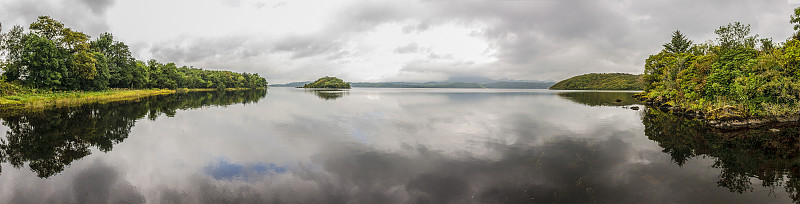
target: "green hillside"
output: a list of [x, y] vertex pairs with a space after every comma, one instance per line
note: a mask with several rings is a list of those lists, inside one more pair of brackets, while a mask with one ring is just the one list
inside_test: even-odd
[[551, 90], [642, 90], [643, 87], [640, 79], [642, 75], [635, 75], [624, 73], [591, 73], [573, 77], [559, 82], [550, 87]]

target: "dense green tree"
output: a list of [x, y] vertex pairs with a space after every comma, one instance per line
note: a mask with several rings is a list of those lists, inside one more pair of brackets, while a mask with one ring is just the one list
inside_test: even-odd
[[793, 29], [795, 32], [795, 34], [791, 37], [795, 39], [800, 39], [800, 7], [797, 8], [795, 8], [793, 13], [790, 17], [790, 21], [789, 22], [793, 24]]
[[29, 29], [34, 33], [38, 35], [51, 41], [59, 41], [63, 39], [63, 32], [65, 28], [63, 24], [53, 19], [48, 16], [40, 16], [37, 21], [30, 24]]
[[[643, 79], [645, 86], [644, 98], [655, 102], [682, 107], [691, 111], [701, 112], [704, 117], [711, 119], [730, 119], [746, 117], [765, 117], [795, 115], [800, 114], [800, 41], [796, 38], [792, 38], [777, 46], [769, 39], [758, 39], [756, 35], [750, 35], [750, 26], [735, 22], [714, 30], [718, 37], [715, 43], [693, 45], [687, 53], [676, 53], [665, 50], [646, 59]], [[797, 15], [793, 15], [792, 22], [796, 21]]]
[[22, 59], [24, 44], [27, 37], [22, 27], [17, 25], [13, 27], [9, 32], [3, 35], [3, 47], [2, 45], [3, 54], [5, 54], [6, 60], [1, 64], [4, 71], [3, 75], [7, 81], [12, 81], [20, 79], [23, 75], [27, 75], [26, 71], [22, 65]]
[[108, 67], [107, 58], [102, 53], [94, 51], [92, 54], [96, 60], [95, 66], [97, 73], [95, 77], [90, 82], [91, 88], [86, 90], [101, 90], [106, 89], [109, 85], [109, 81], [111, 76]]
[[348, 89], [351, 87], [350, 83], [345, 82], [341, 79], [334, 77], [327, 76], [319, 79], [314, 82], [304, 85], [303, 88], [333, 88], [344, 89]]
[[739, 22], [729, 23], [727, 26], [720, 26], [715, 32], [718, 36], [719, 45], [723, 51], [729, 51], [741, 49], [754, 49], [756, 41], [757, 36], [749, 36], [750, 29], [750, 25], [746, 25]]
[[92, 53], [87, 50], [81, 50], [73, 55], [70, 59], [69, 72], [72, 76], [71, 78], [76, 82], [72, 87], [74, 89], [88, 90], [92, 90], [95, 88], [92, 82], [97, 76], [98, 72], [96, 66], [98, 61], [95, 57], [94, 53]]
[[690, 40], [678, 30], [676, 30], [672, 35], [672, 39], [670, 42], [663, 45], [664, 49], [668, 52], [675, 54], [680, 53], [684, 53], [688, 51], [692, 44], [692, 41]]
[[[97, 39], [91, 42], [91, 48], [103, 54], [107, 60], [107, 66], [109, 70], [110, 78], [109, 82], [111, 87], [120, 88], [133, 88], [136, 65], [135, 59], [132, 57], [128, 46], [123, 43], [118, 41], [114, 41], [113, 35], [109, 33], [102, 33]], [[140, 78], [139, 81], [143, 81]]]
[[623, 73], [590, 73], [569, 78], [558, 82], [550, 87], [549, 89], [556, 90], [643, 90], [641, 79], [641, 75], [635, 75]]
[[205, 70], [196, 68], [182, 67], [178, 68], [174, 63], [160, 63], [155, 60], [150, 60], [145, 63], [132, 57], [129, 47], [125, 44], [114, 40], [113, 34], [107, 33], [100, 34], [95, 40], [89, 41], [90, 37], [83, 33], [70, 29], [63, 24], [47, 16], [41, 16], [29, 26], [30, 32], [26, 33], [21, 26], [15, 26], [7, 33], [0, 32], [0, 55], [5, 55], [5, 60], [0, 61], [0, 67], [4, 70], [3, 77], [8, 81], [18, 80], [27, 85], [37, 88], [56, 90], [101, 90], [109, 88], [215, 88], [219, 89], [232, 88], [256, 88], [267, 87], [266, 79], [255, 74]]
[[26, 71], [22, 73], [28, 74], [25, 80], [26, 84], [30, 85], [35, 88], [61, 88], [62, 84], [61, 81], [67, 71], [64, 57], [58, 48], [52, 41], [34, 34], [27, 36], [26, 42], [23, 49], [22, 62], [23, 67], [26, 67]]
[[132, 68], [132, 79], [131, 86], [134, 88], [143, 88], [147, 87], [150, 82], [150, 72], [149, 67], [143, 62], [138, 60], [134, 62], [134, 66]]

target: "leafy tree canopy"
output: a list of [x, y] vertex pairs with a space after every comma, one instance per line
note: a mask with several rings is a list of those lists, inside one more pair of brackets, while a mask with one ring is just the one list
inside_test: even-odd
[[642, 90], [643, 88], [640, 79], [641, 75], [635, 75], [623, 73], [591, 73], [573, 77], [559, 82], [558, 82], [549, 88], [553, 90]]
[[25, 32], [23, 27], [15, 26], [6, 33], [0, 33], [0, 56], [4, 56], [0, 62], [0, 67], [4, 70], [3, 77], [5, 81], [16, 81], [34, 88], [56, 90], [101, 90], [109, 88], [238, 88], [258, 88], [267, 86], [267, 80], [256, 74], [206, 70], [185, 66], [179, 67], [172, 63], [163, 64], [153, 60], [144, 63], [132, 57], [128, 46], [122, 42], [115, 41], [111, 33], [103, 33], [91, 42], [91, 37], [81, 32], [70, 29], [60, 22], [47, 16], [40, 16], [37, 20], [29, 25], [29, 32]]
[[[680, 107], [696, 112], [709, 119], [730, 119], [755, 117], [795, 116], [800, 114], [800, 41], [796, 35], [785, 42], [777, 45], [770, 39], [758, 39], [758, 35], [750, 35], [750, 26], [737, 22], [720, 27], [714, 31], [718, 36], [715, 42], [692, 45], [687, 52], [676, 52], [666, 49], [659, 53], [650, 56], [645, 62], [643, 79], [644, 83], [644, 98], [651, 101]], [[790, 22], [795, 23], [795, 30], [800, 29], [800, 8], [790, 17]], [[676, 31], [672, 41], [679, 38]]]
[[304, 85], [303, 88], [332, 88], [343, 89], [347, 89], [351, 88], [351, 87], [350, 83], [346, 82], [345, 82], [341, 79], [334, 77], [327, 76], [319, 79], [314, 82], [307, 84]]
[[677, 29], [674, 33], [673, 31], [672, 39], [671, 41], [663, 45], [665, 51], [672, 53], [684, 53], [688, 51], [692, 44], [692, 41], [690, 40], [678, 30]]

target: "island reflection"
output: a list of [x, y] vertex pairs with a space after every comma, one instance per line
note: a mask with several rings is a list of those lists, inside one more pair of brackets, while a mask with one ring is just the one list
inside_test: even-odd
[[343, 97], [350, 94], [349, 93], [348, 91], [343, 89], [317, 89], [311, 88], [309, 89], [305, 89], [306, 94], [307, 93], [311, 93], [318, 97], [322, 99], [329, 100], [335, 100]]
[[0, 203], [53, 203], [59, 201], [91, 203], [71, 195], [84, 195], [101, 203], [136, 203], [153, 202], [176, 203], [506, 203], [735, 203], [790, 202], [784, 191], [768, 192], [760, 187], [747, 194], [731, 193], [726, 187], [716, 187], [720, 170], [707, 167], [715, 161], [713, 157], [690, 159], [680, 166], [675, 164], [671, 156], [661, 152], [665, 148], [645, 136], [645, 129], [654, 125], [642, 122], [642, 112], [606, 106], [591, 106], [574, 103], [552, 92], [439, 89], [362, 89], [334, 102], [309, 98], [311, 93], [292, 88], [270, 90], [270, 100], [247, 106], [184, 112], [174, 118], [140, 122], [123, 144], [114, 145], [114, 150], [106, 154], [95, 154], [74, 162], [59, 175], [39, 180], [26, 169], [8, 168], [0, 180]]
[[556, 95], [577, 103], [586, 105], [591, 106], [627, 106], [631, 105], [642, 104], [641, 102], [633, 98], [635, 92], [614, 92], [612, 91], [602, 92], [571, 91], [565, 92], [560, 92]]
[[27, 163], [29, 168], [41, 178], [47, 178], [60, 172], [71, 163], [91, 154], [90, 147], [95, 147], [104, 152], [111, 151], [114, 145], [119, 143], [126, 139], [137, 120], [146, 117], [153, 121], [162, 114], [172, 118], [178, 110], [191, 109], [212, 106], [225, 106], [235, 104], [245, 104], [257, 102], [266, 96], [267, 92], [265, 89], [243, 91], [199, 92], [193, 92], [145, 98], [132, 102], [123, 102], [103, 104], [92, 104], [76, 107], [52, 109], [40, 111], [4, 113], [0, 117], [4, 126], [9, 127], [5, 138], [0, 139], [0, 162], [10, 163], [13, 167], [20, 168]]

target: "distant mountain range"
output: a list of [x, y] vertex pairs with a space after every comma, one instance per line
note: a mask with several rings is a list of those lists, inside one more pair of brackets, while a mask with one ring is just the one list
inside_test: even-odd
[[[526, 81], [510, 80], [502, 81], [479, 77], [451, 77], [448, 81], [438, 82], [357, 82], [351, 82], [351, 87], [394, 88], [479, 88], [502, 89], [546, 89], [556, 83], [551, 81]], [[274, 87], [301, 87], [309, 82], [292, 82], [292, 83], [268, 85]]]

